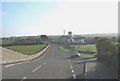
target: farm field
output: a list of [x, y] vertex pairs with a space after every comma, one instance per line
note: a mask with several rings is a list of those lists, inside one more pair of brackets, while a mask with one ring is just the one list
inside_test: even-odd
[[87, 52], [90, 53], [88, 52], [95, 53], [97, 52], [96, 48], [96, 44], [91, 44], [87, 45], [73, 45], [75, 50], [82, 52]]
[[39, 52], [44, 48], [47, 46], [42, 44], [41, 44], [39, 45], [24, 45], [10, 46], [4, 46], [5, 48], [13, 50], [24, 54], [29, 55], [35, 54]]
[[96, 57], [97, 53], [96, 46], [95, 44], [90, 44], [88, 45], [73, 45], [69, 46], [72, 48], [67, 48], [63, 45], [62, 44], [59, 48], [61, 52], [67, 53], [71, 52], [69, 51], [73, 49], [79, 51], [81, 55], [81, 57], [86, 58], [92, 58]]
[[66, 46], [62, 45], [58, 47], [60, 48], [59, 49], [61, 52], [68, 53], [70, 50], [64, 47]]
[[60, 46], [59, 49], [64, 52], [68, 52], [72, 49], [76, 50], [80, 52], [89, 52], [96, 53], [97, 52], [96, 47], [96, 45], [94, 44], [91, 44], [87, 45], [73, 45], [69, 46], [71, 47], [71, 49], [67, 48], [63, 45]]

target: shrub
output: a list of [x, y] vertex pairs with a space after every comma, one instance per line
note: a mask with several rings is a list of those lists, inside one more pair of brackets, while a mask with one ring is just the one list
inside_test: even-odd
[[99, 54], [97, 56], [98, 60], [104, 62], [108, 65], [117, 65], [118, 61], [118, 56], [117, 58], [118, 54], [118, 45], [119, 47], [118, 43], [114, 43], [114, 42], [108, 39], [103, 38], [105, 39], [101, 39], [97, 42], [96, 46], [97, 50], [97, 54]]

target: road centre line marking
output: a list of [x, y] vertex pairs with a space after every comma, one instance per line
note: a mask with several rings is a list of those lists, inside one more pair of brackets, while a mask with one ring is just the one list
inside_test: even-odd
[[76, 79], [75, 73], [74, 75], [73, 73], [73, 78]]
[[73, 67], [70, 68], [73, 69]]
[[34, 72], [41, 67], [41, 65], [39, 66], [35, 69], [31, 72]]
[[66, 60], [69, 62], [70, 62], [68, 59]]
[[70, 70], [72, 71], [73, 74], [74, 72], [74, 70]]
[[74, 71], [71, 63], [69, 59], [67, 59], [68, 63], [69, 61], [70, 67], [72, 70], [71, 70], [73, 74], [73, 78], [76, 79], [76, 74], [75, 76]]
[[69, 59], [68, 62], [70, 63]]
[[72, 66], [70, 60], [67, 59], [67, 60], [70, 65], [71, 66]]

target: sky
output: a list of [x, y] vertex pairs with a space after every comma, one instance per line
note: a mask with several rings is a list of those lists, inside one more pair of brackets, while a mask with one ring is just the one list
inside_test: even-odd
[[67, 31], [66, 32], [67, 35], [68, 31], [72, 31], [74, 35], [75, 34], [85, 34], [104, 33], [118, 33], [118, 7], [117, 2], [2, 2], [2, 12], [0, 11], [2, 14], [2, 37], [19, 36], [29, 36], [46, 34], [47, 35], [63, 35], [63, 30]]

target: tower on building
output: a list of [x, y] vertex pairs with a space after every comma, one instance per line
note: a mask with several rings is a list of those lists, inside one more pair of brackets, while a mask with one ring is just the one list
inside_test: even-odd
[[63, 35], [65, 35], [65, 29], [63, 32]]
[[72, 32], [70, 30], [68, 33], [68, 37], [72, 37]]

